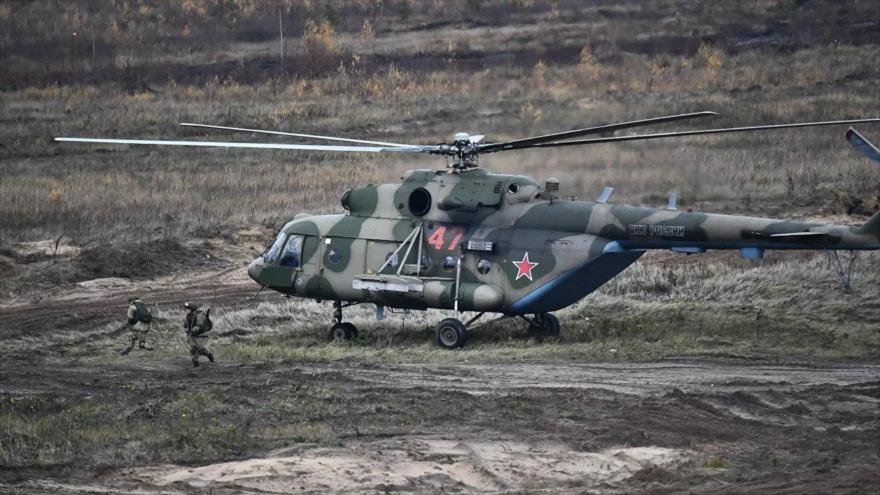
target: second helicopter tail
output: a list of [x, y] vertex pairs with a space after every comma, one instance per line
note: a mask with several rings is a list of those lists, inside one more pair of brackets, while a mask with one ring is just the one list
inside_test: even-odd
[[850, 127], [845, 136], [847, 141], [856, 149], [872, 161], [880, 165], [880, 149], [857, 131], [854, 128]]
[[880, 239], [880, 210], [871, 217], [868, 220], [864, 225], [857, 230], [858, 234], [872, 235]]
[[[872, 161], [880, 165], [880, 148], [863, 136], [853, 128], [849, 128], [845, 136], [848, 142], [857, 150], [863, 154]], [[861, 227], [857, 231], [859, 234], [872, 235], [880, 239], [880, 211], [878, 211]]]

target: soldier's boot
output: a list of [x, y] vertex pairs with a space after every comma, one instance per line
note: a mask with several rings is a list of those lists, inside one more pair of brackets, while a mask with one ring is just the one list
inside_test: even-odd
[[130, 347], [123, 349], [120, 353], [120, 355], [125, 356], [127, 356], [130, 352], [132, 349], [132, 347]]
[[210, 363], [214, 363], [214, 357], [212, 353], [208, 352], [207, 355], [207, 357]]
[[194, 369], [195, 368], [200, 366], [199, 362], [195, 356], [192, 360]]

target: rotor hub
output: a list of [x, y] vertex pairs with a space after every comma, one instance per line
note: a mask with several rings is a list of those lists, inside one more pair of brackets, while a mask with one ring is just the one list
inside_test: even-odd
[[481, 140], [483, 136], [473, 136], [464, 132], [459, 132], [454, 134], [452, 143], [439, 146], [441, 153], [447, 156], [447, 167], [452, 168], [454, 173], [464, 171], [470, 168], [478, 167], [478, 160], [479, 150], [477, 143]]

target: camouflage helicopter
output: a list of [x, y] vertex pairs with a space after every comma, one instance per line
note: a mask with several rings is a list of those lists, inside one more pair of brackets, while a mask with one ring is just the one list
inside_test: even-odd
[[[297, 215], [282, 228], [265, 252], [248, 266], [248, 275], [260, 285], [288, 295], [333, 302], [335, 321], [330, 328], [330, 339], [356, 338], [358, 328], [343, 319], [343, 308], [367, 302], [376, 305], [378, 319], [383, 317], [385, 307], [400, 310], [436, 308], [455, 311], [455, 317], [443, 319], [436, 327], [436, 343], [445, 348], [461, 348], [483, 314], [498, 313], [497, 319], [519, 317], [538, 335], [559, 336], [561, 326], [552, 312], [578, 302], [640, 258], [648, 250], [662, 249], [691, 254], [713, 249], [738, 250], [744, 258], [759, 259], [767, 249], [845, 251], [880, 249], [880, 211], [863, 225], [856, 227], [676, 210], [676, 198], [671, 195], [665, 209], [609, 204], [612, 188], [606, 188], [595, 202], [561, 199], [558, 180], [550, 179], [542, 185], [527, 176], [494, 174], [478, 166], [479, 155], [492, 152], [790, 128], [880, 122], [874, 119], [813, 122], [614, 136], [615, 131], [718, 114], [704, 111], [592, 127], [497, 143], [483, 142], [485, 136], [457, 133], [450, 144], [418, 145], [201, 124], [180, 124], [185, 126], [344, 142], [338, 145], [74, 138], [55, 139], [77, 142], [352, 152], [432, 154], [446, 156], [448, 170], [410, 170], [399, 183], [357, 186], [344, 192], [341, 201], [346, 214]], [[851, 127], [845, 138], [871, 160], [880, 164], [880, 150]], [[460, 319], [463, 311], [478, 313], [465, 322]], [[844, 276], [840, 257], [836, 258], [840, 276]]]

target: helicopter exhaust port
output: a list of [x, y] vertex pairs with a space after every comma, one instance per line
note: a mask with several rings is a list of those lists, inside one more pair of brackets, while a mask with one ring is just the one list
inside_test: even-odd
[[410, 193], [408, 204], [410, 212], [414, 215], [420, 217], [428, 213], [430, 210], [432, 202], [431, 194], [425, 188], [417, 188]]
[[367, 185], [346, 190], [341, 196], [340, 201], [344, 209], [353, 215], [360, 216], [367, 216], [373, 214], [377, 207], [379, 202], [379, 194], [377, 186], [373, 185]]

